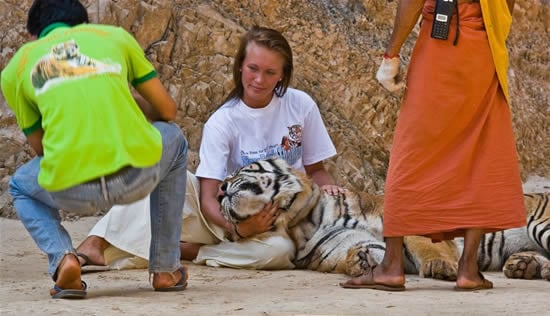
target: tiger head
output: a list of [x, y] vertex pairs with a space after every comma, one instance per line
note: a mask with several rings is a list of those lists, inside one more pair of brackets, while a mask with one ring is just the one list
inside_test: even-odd
[[81, 55], [80, 54], [79, 48], [75, 41], [71, 39], [71, 40], [61, 43], [58, 44], [52, 47], [51, 51], [51, 55], [57, 60], [68, 60], [76, 58]]
[[297, 144], [301, 144], [302, 138], [302, 126], [298, 124], [297, 124], [289, 127], [288, 126], [289, 136], [290, 140]]
[[288, 228], [294, 225], [312, 209], [320, 195], [320, 189], [303, 173], [292, 169], [287, 162], [279, 158], [270, 159], [257, 161], [238, 170], [232, 175], [226, 178], [221, 185], [223, 196], [221, 200], [221, 208], [225, 218], [232, 222], [237, 223], [261, 211], [266, 203], [273, 202], [279, 205], [280, 213], [275, 223], [276, 227]]

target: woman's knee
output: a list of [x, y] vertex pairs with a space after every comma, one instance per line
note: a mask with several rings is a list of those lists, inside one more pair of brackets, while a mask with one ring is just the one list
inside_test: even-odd
[[268, 239], [263, 242], [269, 246], [263, 248], [263, 252], [261, 254], [262, 257], [268, 258], [281, 257], [293, 259], [295, 252], [295, 248], [294, 243], [290, 239], [279, 236], [275, 236]]

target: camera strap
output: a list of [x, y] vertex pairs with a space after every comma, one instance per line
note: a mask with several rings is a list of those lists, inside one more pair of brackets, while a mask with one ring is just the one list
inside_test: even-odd
[[453, 46], [457, 46], [456, 45], [458, 41], [459, 33], [459, 16], [458, 1], [455, 2], [456, 21], [456, 29], [455, 38], [453, 42]]

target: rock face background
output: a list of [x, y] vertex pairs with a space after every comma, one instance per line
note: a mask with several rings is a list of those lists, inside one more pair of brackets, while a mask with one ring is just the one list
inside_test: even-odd
[[[119, 25], [133, 33], [159, 72], [161, 78], [179, 105], [177, 121], [190, 141], [189, 169], [194, 171], [198, 163], [198, 152], [203, 124], [231, 89], [230, 77], [233, 56], [240, 36], [249, 27], [255, 24], [275, 28], [283, 32], [292, 46], [295, 60], [295, 74], [291, 85], [309, 93], [318, 103], [339, 155], [327, 163], [330, 172], [339, 183], [355, 190], [382, 192], [388, 163], [393, 131], [402, 95], [389, 94], [379, 86], [374, 77], [393, 24], [396, 2], [381, 0], [278, 0], [214, 0], [210, 1], [192, 0], [85, 0], [92, 22]], [[550, 34], [550, 2], [546, 0], [517, 0], [509, 46], [511, 60], [510, 83], [513, 116], [522, 174], [524, 178], [530, 175], [550, 176], [550, 51], [547, 44]], [[14, 116], [8, 109], [4, 99], [0, 96], [0, 216], [15, 216], [7, 189], [9, 177], [17, 167], [33, 156], [16, 124]], [[27, 39], [25, 28], [26, 14], [32, 0], [0, 0], [0, 70]], [[402, 51], [403, 65], [407, 65], [416, 34], [414, 31]]]

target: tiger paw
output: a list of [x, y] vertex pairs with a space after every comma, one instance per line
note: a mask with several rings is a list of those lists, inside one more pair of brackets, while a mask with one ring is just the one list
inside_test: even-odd
[[541, 276], [542, 278], [547, 280], [550, 281], [550, 262], [547, 262], [543, 264], [541, 270]]
[[458, 265], [457, 261], [451, 260], [447, 260], [439, 258], [435, 259], [428, 260], [422, 263], [420, 267], [419, 275], [426, 278], [431, 277], [435, 279], [446, 280], [451, 281], [455, 281], [457, 277]]
[[[505, 263], [503, 269], [505, 276], [509, 278], [522, 279], [532, 279], [537, 277], [537, 271], [540, 271], [540, 265], [536, 258], [536, 252], [524, 252], [522, 253], [514, 254], [509, 257]], [[550, 278], [550, 270], [548, 273]]]
[[347, 274], [353, 277], [361, 275], [368, 271], [373, 267], [377, 265], [378, 263], [373, 257], [371, 252], [369, 248], [361, 245], [356, 246], [351, 248], [348, 251], [346, 259], [346, 274]]

